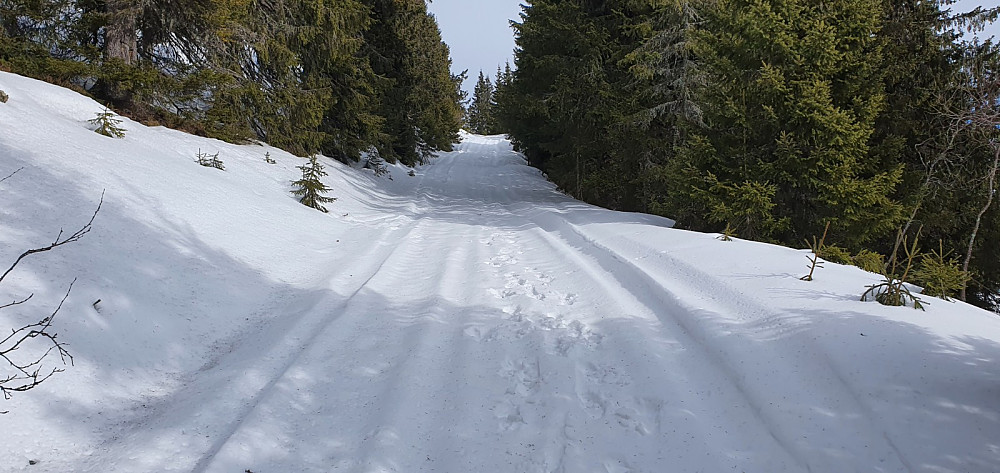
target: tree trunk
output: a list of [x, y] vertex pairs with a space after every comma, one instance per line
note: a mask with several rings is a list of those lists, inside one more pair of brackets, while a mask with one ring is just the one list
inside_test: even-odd
[[105, 60], [117, 59], [130, 66], [138, 64], [137, 23], [137, 19], [140, 8], [133, 0], [108, 0], [107, 4], [108, 20], [105, 36]]
[[105, 28], [104, 61], [105, 65], [111, 62], [111, 66], [105, 69], [106, 74], [96, 85], [98, 96], [102, 95], [119, 109], [134, 112], [135, 103], [133, 94], [130, 87], [119, 79], [121, 67], [130, 67], [138, 64], [138, 48], [137, 21], [141, 6], [137, 0], [107, 0], [107, 24]]
[[[964, 272], [968, 272], [969, 265], [971, 260], [976, 238], [980, 227], [982, 218], [990, 207], [994, 197], [995, 191], [996, 176], [1000, 165], [1000, 143], [994, 143], [994, 150], [995, 154], [993, 164], [987, 175], [987, 201], [978, 213], [972, 233], [969, 242], [962, 268]], [[959, 294], [959, 299], [966, 302], [967, 296], [966, 288], [964, 285]]]

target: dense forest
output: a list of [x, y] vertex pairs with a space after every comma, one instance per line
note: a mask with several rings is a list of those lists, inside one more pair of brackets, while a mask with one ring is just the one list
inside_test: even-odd
[[378, 170], [381, 159], [413, 165], [457, 142], [460, 125], [482, 134], [506, 133], [531, 162], [570, 195], [606, 208], [661, 214], [677, 220], [679, 227], [795, 246], [824, 234], [823, 257], [886, 273], [919, 240], [921, 248], [904, 264], [910, 280], [983, 306], [997, 308], [1000, 283], [1000, 199], [996, 195], [1000, 150], [1000, 47], [974, 35], [1000, 16], [1000, 7], [955, 14], [946, 0], [529, 0], [515, 28], [515, 64], [497, 70], [492, 78], [481, 72], [467, 110], [463, 110], [462, 76], [450, 73], [449, 51], [424, 0], [0, 0], [0, 68], [82, 90], [116, 111], [149, 124], [161, 124], [233, 142], [261, 140], [303, 156], [322, 154], [346, 162], [364, 159]]
[[489, 130], [507, 132], [522, 152], [568, 194], [613, 209], [656, 213], [676, 219], [680, 227], [796, 246], [827, 231], [824, 258], [878, 269], [905, 258], [903, 240], [935, 251], [910, 259], [907, 268], [927, 263], [909, 279], [927, 285], [944, 272], [961, 286], [966, 273], [972, 279], [955, 294], [979, 305], [996, 307], [1000, 276], [1000, 202], [996, 202], [1000, 112], [1000, 52], [995, 42], [977, 40], [974, 33], [998, 17], [998, 7], [954, 15], [947, 0], [674, 0], [531, 0], [524, 4], [520, 22], [513, 22], [517, 45], [513, 74], [493, 84], [480, 80], [491, 99]]
[[261, 140], [303, 156], [319, 153], [347, 162], [372, 157], [414, 165], [436, 150], [448, 150], [457, 139], [462, 117], [460, 77], [451, 76], [449, 50], [422, 0], [0, 0], [0, 68], [82, 90], [118, 112], [149, 124], [162, 124], [229, 141]]

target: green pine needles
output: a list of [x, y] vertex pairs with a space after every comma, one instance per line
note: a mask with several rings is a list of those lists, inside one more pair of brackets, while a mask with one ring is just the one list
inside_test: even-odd
[[731, 241], [737, 236], [735, 228], [731, 224], [727, 224], [725, 228], [720, 235], [715, 238], [721, 241]]
[[924, 287], [922, 294], [940, 298], [948, 301], [962, 290], [971, 279], [969, 274], [961, 269], [955, 259], [950, 257], [951, 252], [944, 251], [943, 242], [939, 241], [939, 249], [930, 251], [932, 253], [922, 255], [920, 263], [913, 275], [914, 282]]
[[919, 253], [918, 247], [919, 229], [917, 235], [913, 240], [912, 244], [908, 244], [907, 238], [900, 231], [897, 238], [897, 248], [902, 245], [905, 255], [901, 262], [897, 260], [897, 251], [894, 250], [889, 262], [880, 272], [883, 278], [882, 282], [867, 286], [867, 290], [861, 296], [861, 301], [866, 301], [871, 297], [881, 304], [891, 306], [904, 306], [912, 304], [915, 309], [924, 310], [923, 301], [911, 292], [904, 282], [910, 277], [914, 262]]
[[865, 271], [875, 273], [880, 273], [885, 266], [885, 256], [873, 250], [863, 249], [852, 257], [852, 264], [860, 268]]
[[325, 213], [329, 211], [321, 204], [332, 202], [337, 199], [322, 195], [332, 190], [321, 182], [321, 177], [327, 175], [321, 163], [319, 163], [316, 155], [311, 155], [307, 164], [298, 167], [302, 172], [302, 178], [292, 183], [295, 188], [291, 193], [300, 199], [299, 200], [302, 204]]
[[199, 150], [196, 156], [196, 162], [201, 165], [206, 167], [210, 167], [221, 170], [225, 170], [223, 162], [219, 158], [219, 154], [218, 152], [213, 155], [209, 155], [208, 153], [203, 153]]
[[[823, 234], [823, 236], [817, 241], [814, 235], [810, 247], [812, 251], [812, 255], [806, 257], [810, 262], [810, 270], [808, 274], [800, 278], [800, 280], [807, 281], [812, 281], [814, 272], [816, 268], [822, 268], [821, 254], [824, 253], [824, 245], [828, 232], [830, 224], [828, 221]], [[809, 244], [808, 240], [806, 243]]]
[[120, 126], [122, 122], [114, 113], [105, 108], [103, 112], [98, 112], [95, 118], [88, 121], [92, 125], [96, 126], [95, 132], [108, 137], [119, 139], [125, 137], [125, 129]]

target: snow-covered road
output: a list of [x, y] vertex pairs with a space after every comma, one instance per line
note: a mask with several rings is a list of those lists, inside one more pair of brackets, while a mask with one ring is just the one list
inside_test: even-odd
[[[802, 251], [671, 229], [669, 219], [603, 210], [573, 200], [558, 192], [500, 137], [464, 136], [464, 142], [409, 176], [397, 166], [390, 181], [353, 168], [332, 167], [330, 182], [338, 199], [327, 216], [298, 205], [286, 194], [297, 160], [269, 168], [259, 147], [229, 145], [133, 124], [126, 141], [107, 141], [82, 127], [92, 102], [59, 89], [0, 72], [0, 85], [13, 99], [0, 113], [0, 163], [28, 167], [25, 177], [60, 182], [60, 188], [34, 212], [30, 180], [6, 189], [16, 206], [4, 214], [5, 246], [22, 248], [91, 207], [86, 190], [106, 187], [108, 206], [93, 235], [12, 289], [57, 294], [66, 271], [81, 275], [76, 297], [61, 317], [63, 337], [73, 343], [78, 366], [8, 403], [12, 413], [0, 418], [10, 440], [0, 446], [1, 471], [186, 472], [698, 472], [997, 471], [1000, 459], [1000, 323], [994, 315], [959, 304], [934, 301], [926, 312], [861, 303], [856, 297], [876, 276], [829, 263], [812, 282], [799, 281], [806, 260]], [[194, 149], [223, 150], [227, 173], [205, 170], [189, 161]], [[41, 132], [75, 137], [64, 142], [41, 139]], [[59, 198], [78, 202], [53, 214]], [[31, 119], [56, 129], [40, 132]]]

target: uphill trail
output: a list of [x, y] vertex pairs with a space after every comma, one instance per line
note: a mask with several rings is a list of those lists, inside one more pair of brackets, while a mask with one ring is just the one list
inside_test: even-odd
[[[611, 225], [669, 227], [668, 219], [602, 211], [566, 197], [548, 183], [500, 138], [470, 136], [454, 150], [419, 168], [414, 184], [371, 204], [396, 215], [365, 227], [367, 246], [330, 265], [307, 298], [275, 297], [265, 309], [282, 314], [257, 330], [244, 333], [170, 397], [153, 403], [87, 461], [90, 471], [232, 471], [467, 472], [847, 471], [877, 461], [881, 472], [911, 470], [866, 403], [821, 354], [805, 344], [754, 344], [759, 327], [780, 324], [781, 313], [669, 255], [645, 252], [643, 242], [609, 229]], [[817, 408], [840, 414], [815, 417]], [[797, 378], [775, 382], [790, 372]]]
[[[1000, 453], [1000, 317], [960, 302], [924, 298], [926, 311], [859, 301], [860, 293], [880, 278], [857, 267], [827, 263], [811, 282], [801, 281], [809, 251], [679, 229], [668, 218], [596, 208], [564, 195], [502, 137], [462, 134], [462, 143], [413, 169], [387, 164], [392, 178], [326, 159], [330, 214], [303, 207], [289, 191], [302, 159], [262, 144], [231, 144], [122, 119], [127, 135], [117, 140], [93, 132], [87, 121], [105, 107], [68, 89], [0, 71], [0, 85], [12, 98], [0, 107], [0, 168], [22, 171], [4, 182], [0, 246], [7, 249], [8, 261], [92, 213], [103, 188], [105, 197], [92, 233], [69, 248], [34, 259], [0, 289], [9, 298], [33, 294], [32, 305], [0, 313], [0, 328], [22, 326], [58, 303], [71, 276], [77, 281], [56, 322], [74, 363], [36, 389], [1, 401], [0, 472], [403, 473], [923, 472], [998, 473]], [[225, 171], [204, 168], [191, 160], [202, 149], [225, 156]]]

